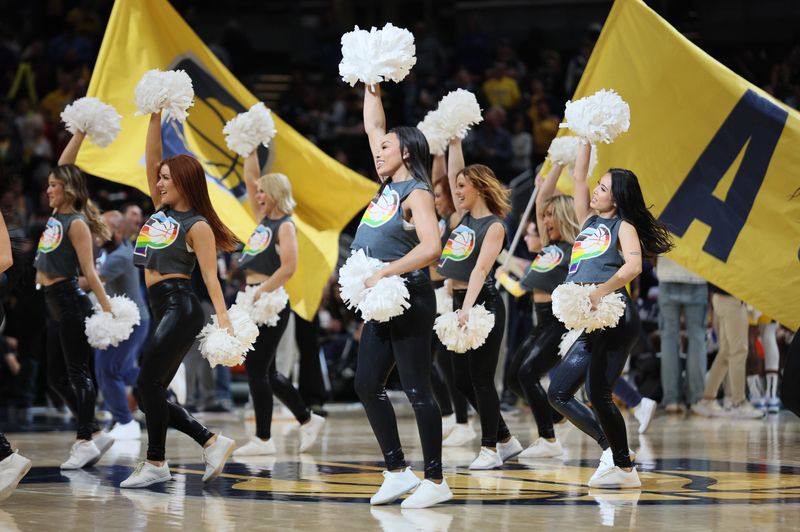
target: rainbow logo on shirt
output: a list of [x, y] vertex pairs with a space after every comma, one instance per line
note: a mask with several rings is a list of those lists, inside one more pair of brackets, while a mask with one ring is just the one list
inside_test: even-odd
[[148, 248], [159, 250], [167, 247], [174, 243], [178, 236], [180, 229], [180, 225], [178, 221], [162, 212], [155, 212], [142, 227], [136, 240], [134, 248], [134, 254], [142, 256], [146, 256]]
[[471, 254], [475, 246], [476, 235], [472, 229], [463, 225], [460, 225], [452, 231], [444, 248], [438, 265], [442, 267], [447, 260], [462, 261], [468, 258]]
[[360, 224], [365, 224], [372, 228], [376, 228], [388, 222], [395, 214], [398, 210], [400, 205], [400, 198], [398, 193], [387, 186], [377, 200], [372, 200], [363, 215]]
[[257, 255], [264, 251], [271, 243], [273, 233], [269, 227], [259, 224], [249, 238], [243, 250], [243, 256], [248, 255], [252, 256]]
[[37, 253], [49, 253], [58, 248], [63, 238], [63, 227], [60, 221], [53, 217], [50, 217], [47, 222], [44, 232], [41, 234], [37, 249]]
[[573, 246], [569, 268], [569, 273], [571, 274], [576, 272], [581, 261], [583, 261], [595, 258], [605, 253], [609, 249], [611, 241], [611, 233], [608, 227], [601, 223], [597, 228], [589, 227], [583, 229], [576, 239]]
[[562, 262], [564, 255], [562, 250], [556, 245], [545, 246], [530, 265], [530, 270], [540, 273], [545, 273], [550, 271], [557, 267]]

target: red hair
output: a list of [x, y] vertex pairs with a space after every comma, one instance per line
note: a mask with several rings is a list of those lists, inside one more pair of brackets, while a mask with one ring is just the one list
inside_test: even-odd
[[165, 164], [169, 167], [170, 177], [174, 182], [177, 190], [187, 201], [192, 209], [196, 211], [206, 219], [213, 232], [217, 248], [227, 251], [232, 251], [236, 246], [238, 241], [234, 234], [222, 222], [215, 211], [211, 203], [206, 182], [206, 176], [201, 164], [194, 158], [188, 155], [180, 154], [161, 161], [158, 168], [159, 172]]
[[434, 182], [434, 191], [437, 186], [441, 187], [443, 196], [449, 208], [449, 213], [454, 213], [456, 210], [453, 199], [448, 177], [445, 175], [435, 179]]

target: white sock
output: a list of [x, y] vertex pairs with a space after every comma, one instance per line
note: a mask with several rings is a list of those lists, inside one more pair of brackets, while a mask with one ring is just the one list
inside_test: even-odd
[[747, 382], [748, 390], [751, 401], [756, 401], [762, 399], [764, 395], [760, 376], [758, 375], [748, 375], [747, 378]]
[[778, 372], [768, 372], [766, 375], [766, 398], [771, 399], [776, 398], [778, 394]]

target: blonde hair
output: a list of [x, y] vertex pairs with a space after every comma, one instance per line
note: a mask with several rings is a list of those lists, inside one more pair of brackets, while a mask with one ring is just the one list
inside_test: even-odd
[[287, 176], [281, 173], [270, 173], [262, 176], [256, 182], [259, 187], [276, 202], [277, 207], [285, 214], [292, 214], [297, 204], [293, 197], [290, 182]]
[[487, 166], [480, 164], [473, 164], [464, 168], [460, 173], [466, 179], [476, 188], [478, 192], [484, 200], [491, 213], [500, 218], [504, 218], [511, 210], [511, 206], [509, 201], [510, 191], [496, 177], [493, 171]]
[[54, 178], [63, 183], [65, 199], [74, 209], [84, 215], [92, 235], [105, 241], [111, 239], [111, 232], [101, 215], [100, 211], [94, 203], [90, 200], [85, 177], [80, 169], [76, 165], [69, 164], [56, 167], [52, 173]]
[[[561, 235], [561, 239], [569, 244], [573, 244], [580, 231], [580, 227], [577, 220], [574, 207], [574, 200], [572, 196], [562, 195], [556, 195], [546, 200], [544, 204], [544, 211], [542, 217], [551, 205], [553, 209], [553, 218], [557, 221]], [[546, 231], [540, 237], [544, 246], [549, 245], [549, 236]]]

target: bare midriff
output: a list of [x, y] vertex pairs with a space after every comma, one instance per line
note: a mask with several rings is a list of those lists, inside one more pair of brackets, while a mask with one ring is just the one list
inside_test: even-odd
[[60, 276], [56, 277], [51, 277], [45, 273], [38, 270], [35, 279], [37, 284], [39, 284], [42, 286], [49, 286], [68, 279], [69, 277]]
[[533, 294], [533, 299], [534, 303], [547, 303], [553, 301], [550, 293], [538, 289], [534, 289]]
[[260, 284], [270, 279], [269, 275], [253, 271], [248, 269], [246, 272], [246, 284], [251, 285]]
[[148, 288], [162, 281], [170, 279], [190, 279], [190, 276], [185, 274], [175, 273], [162, 274], [155, 270], [151, 269], [145, 269], [145, 284]]

